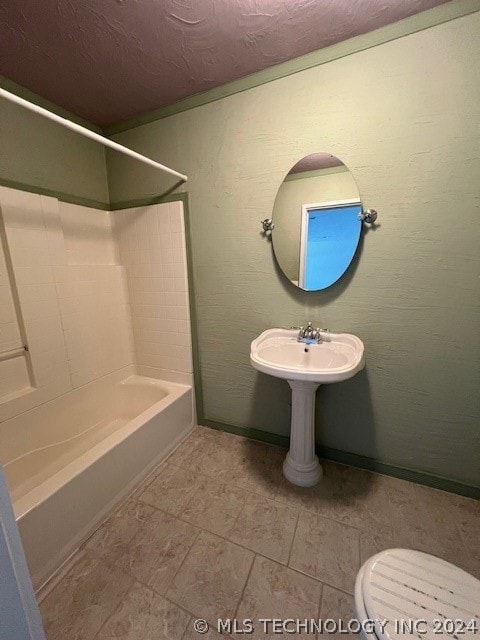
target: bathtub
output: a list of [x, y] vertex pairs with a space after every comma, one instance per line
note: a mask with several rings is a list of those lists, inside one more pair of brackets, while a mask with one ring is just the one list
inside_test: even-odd
[[0, 424], [0, 459], [3, 464], [34, 587], [38, 589], [108, 515], [184, 438], [194, 426], [193, 394], [191, 385], [180, 384], [138, 374], [134, 367], [127, 367], [59, 397]]

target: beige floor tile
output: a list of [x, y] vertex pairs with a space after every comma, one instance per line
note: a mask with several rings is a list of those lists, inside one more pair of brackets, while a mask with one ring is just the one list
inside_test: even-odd
[[416, 528], [420, 526], [422, 519], [424, 519], [423, 506], [417, 502], [415, 491], [415, 484], [392, 477], [379, 475], [378, 479], [376, 502], [378, 515], [377, 520], [380, 527], [389, 526], [395, 532], [412, 525]]
[[[480, 500], [476, 500], [467, 498], [463, 498], [457, 505], [455, 516], [462, 539], [464, 543], [471, 551], [475, 553], [479, 551], [480, 541], [478, 534], [480, 527]], [[461, 498], [459, 495], [455, 498]]]
[[[480, 527], [480, 513], [477, 501], [420, 485], [408, 484], [412, 495], [411, 501], [399, 501], [389, 505], [388, 520], [393, 526], [372, 528], [361, 535], [361, 557], [362, 563], [373, 554], [385, 549], [398, 547], [415, 549], [434, 555], [459, 566], [475, 575], [480, 569], [480, 543], [478, 537], [478, 531]], [[396, 480], [382, 476], [382, 484], [390, 484]], [[465, 536], [470, 536], [470, 544], [465, 544]]]
[[241, 512], [227, 537], [231, 540], [239, 544], [279, 562], [287, 564], [293, 539], [298, 516], [298, 509], [267, 498], [250, 493]]
[[192, 463], [192, 469], [222, 482], [230, 482], [236, 478], [235, 472], [241, 464], [243, 453], [247, 439], [242, 437], [224, 432], [217, 432], [217, 436], [209, 445], [205, 453]]
[[206, 619], [216, 624], [218, 618], [231, 618], [234, 614], [245, 584], [253, 561], [254, 553], [209, 533], [202, 532], [188, 554], [184, 562], [174, 578], [166, 596], [198, 617]]
[[171, 580], [183, 561], [188, 551], [194, 542], [198, 534], [198, 529], [189, 524], [161, 511], [155, 511], [126, 548], [117, 561], [116, 565], [142, 583], [146, 584], [159, 593], [164, 594]]
[[373, 527], [371, 531], [360, 531], [360, 560], [362, 565], [372, 556], [384, 550], [389, 549], [396, 548], [399, 546], [398, 541], [391, 530], [375, 530]]
[[412, 485], [414, 488], [416, 501], [420, 510], [427, 513], [427, 517], [432, 518], [437, 524], [443, 524], [446, 522], [451, 522], [455, 525], [465, 525], [468, 530], [480, 527], [480, 501], [440, 490], [420, 485]]
[[242, 454], [235, 469], [234, 478], [235, 485], [270, 498], [274, 497], [283, 478], [282, 466], [286, 455], [287, 450], [279, 447], [251, 440], [243, 441]]
[[[52, 581], [41, 604], [48, 640], [93, 640], [99, 631], [98, 639], [154, 640], [165, 638], [188, 640], [229, 638], [216, 630], [217, 618], [233, 617], [241, 598], [237, 617], [319, 617], [350, 620], [355, 614], [352, 593], [358, 567], [370, 556], [386, 548], [403, 547], [418, 549], [445, 559], [480, 577], [480, 502], [324, 460], [324, 478], [316, 487], [304, 489], [291, 485], [282, 477], [283, 449], [203, 427], [196, 428], [167, 461], [157, 467], [131, 498], [91, 536], [62, 578]], [[212, 628], [203, 636], [195, 631], [191, 614], [208, 619]], [[324, 581], [320, 611], [313, 612], [321, 585]], [[254, 551], [260, 553], [252, 567]]]
[[182, 637], [190, 618], [189, 614], [146, 587], [136, 583], [126, 595], [124, 599], [100, 631], [94, 640], [177, 640]]
[[351, 527], [332, 521], [310, 512], [301, 511], [293, 544], [289, 566], [314, 577], [326, 583], [344, 590], [353, 593], [355, 578], [360, 565], [359, 532]]
[[330, 476], [324, 476], [318, 484], [312, 487], [300, 487], [292, 484], [283, 476], [274, 495], [274, 499], [294, 506], [314, 512], [320, 512], [330, 509], [330, 502], [333, 509], [338, 499], [335, 490], [335, 486]]
[[410, 508], [414, 500], [414, 490], [412, 484], [404, 481], [335, 463], [323, 460], [324, 474], [322, 479], [315, 487], [303, 488], [293, 486], [283, 479], [274, 499], [298, 505], [307, 510], [314, 512], [341, 523], [367, 531], [385, 527], [385, 523], [399, 520], [398, 514], [400, 509]]
[[434, 488], [412, 483], [418, 502], [422, 505], [429, 504], [439, 512], [445, 514], [451, 513], [452, 509], [457, 514], [463, 513], [475, 519], [476, 523], [480, 518], [480, 501], [475, 499], [459, 495]]
[[91, 551], [92, 554], [102, 558], [110, 562], [114, 562], [122, 552], [126, 544], [128, 544], [140, 528], [154, 511], [154, 508], [147, 504], [133, 499], [130, 499], [107, 520], [89, 539], [85, 544], [85, 548]]
[[350, 468], [327, 461], [321, 461], [323, 468], [323, 476], [320, 482], [313, 487], [297, 487], [283, 478], [275, 495], [275, 499], [289, 504], [293, 504], [305, 509], [325, 516], [329, 518], [352, 526], [356, 526], [365, 519], [365, 509], [361, 509], [360, 503], [365, 501], [372, 492], [376, 480], [374, 475], [361, 470], [355, 470], [353, 477], [346, 471]]
[[144, 502], [173, 515], [178, 515], [190, 500], [198, 489], [201, 479], [195, 472], [172, 465], [167, 464], [164, 469], [146, 488], [138, 497], [140, 501]]
[[215, 442], [218, 436], [218, 432], [209, 428], [197, 426], [190, 434], [168, 458], [168, 463], [185, 468], [190, 469], [193, 465], [197, 463], [200, 458], [206, 455], [210, 444]]
[[208, 478], [197, 491], [180, 515], [182, 519], [213, 533], [224, 536], [229, 532], [245, 504], [245, 500], [249, 495], [246, 491], [232, 487]]
[[119, 569], [106, 564], [101, 560], [92, 556], [87, 552], [79, 554], [79, 559], [68, 573], [56, 587], [51, 591], [41, 604], [40, 608], [46, 635], [48, 640], [91, 640], [122, 600], [133, 582], [132, 578]]
[[459, 529], [463, 544], [466, 551], [466, 556], [467, 561], [462, 565], [464, 569], [480, 580], [480, 523], [477, 522], [477, 518], [471, 521], [468, 519], [464, 518], [459, 521]]
[[355, 527], [368, 531], [379, 528], [383, 529], [386, 525], [395, 527], [398, 520], [398, 514], [406, 508], [410, 507], [414, 499], [413, 486], [408, 482], [394, 478], [368, 472], [363, 470], [342, 466], [342, 490], [343, 500], [346, 504], [345, 509], [345, 516], [340, 521]]
[[[466, 570], [476, 572], [480, 563], [480, 549], [478, 539], [469, 549], [465, 544], [464, 534], [477, 530], [480, 523], [479, 508], [476, 502], [460, 496], [419, 485], [411, 484], [414, 495], [411, 505], [399, 505], [397, 509], [397, 522], [394, 528], [394, 535], [398, 546], [416, 549], [437, 556]], [[463, 535], [461, 522], [466, 527]]]
[[[353, 596], [333, 588], [327, 585], [323, 587], [322, 601], [320, 611], [320, 621], [333, 620], [337, 625], [341, 620], [344, 625], [344, 629], [348, 629], [348, 622], [356, 617], [354, 600]], [[342, 640], [355, 637], [357, 634], [349, 633], [341, 633], [339, 628], [335, 634], [330, 632], [331, 627], [327, 627], [324, 631], [319, 633], [318, 637], [326, 640], [330, 638], [333, 640]]]
[[322, 585], [312, 578], [303, 575], [275, 562], [257, 555], [236, 616], [237, 620], [253, 619], [254, 631], [247, 637], [258, 638], [280, 638], [315, 637], [316, 633], [291, 633], [292, 627], [279, 633], [270, 626], [264, 626], [258, 621], [262, 618], [267, 619], [272, 618], [284, 620], [289, 618], [296, 619], [318, 619], [319, 607]]
[[208, 630], [204, 633], [200, 633], [196, 631], [194, 624], [196, 619], [192, 617], [189, 622], [186, 629], [185, 633], [182, 637], [182, 640], [200, 640], [200, 638], [204, 640], [233, 640], [232, 636], [228, 635], [225, 633], [220, 633], [217, 629], [216, 625], [214, 626], [210, 625]]
[[144, 492], [147, 487], [152, 483], [154, 479], [160, 475], [165, 470], [167, 465], [166, 461], [164, 461], [151, 471], [151, 472], [145, 479], [130, 496], [130, 499], [138, 500], [140, 494]]

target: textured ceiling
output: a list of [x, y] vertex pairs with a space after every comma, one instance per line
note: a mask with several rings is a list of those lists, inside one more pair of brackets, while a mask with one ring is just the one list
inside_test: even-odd
[[447, 0], [3, 0], [0, 4], [0, 74], [99, 126], [114, 124], [285, 61], [369, 31], [443, 3]]

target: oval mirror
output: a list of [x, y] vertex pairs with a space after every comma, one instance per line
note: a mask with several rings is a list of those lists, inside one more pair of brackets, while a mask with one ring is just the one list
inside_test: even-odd
[[305, 291], [318, 291], [331, 286], [345, 273], [354, 256], [359, 242], [362, 223], [359, 217], [362, 207], [357, 186], [347, 167], [336, 157], [327, 153], [316, 153], [305, 157], [293, 166], [280, 187], [275, 201], [272, 219], [274, 224], [272, 239], [276, 259], [283, 272], [292, 283]]

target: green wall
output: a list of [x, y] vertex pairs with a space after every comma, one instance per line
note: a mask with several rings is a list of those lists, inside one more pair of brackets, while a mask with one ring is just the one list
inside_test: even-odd
[[[104, 147], [34, 113], [0, 98], [0, 184], [57, 196], [65, 200], [93, 206], [100, 204], [106, 206], [109, 200], [107, 176]], [[55, 106], [9, 81], [0, 77], [0, 86], [5, 89], [70, 119], [79, 120]]]
[[[350, 381], [320, 388], [318, 395], [318, 439], [326, 446], [472, 485], [480, 486], [479, 447], [479, 243], [480, 227], [478, 218], [480, 86], [478, 68], [480, 61], [480, 13], [475, 13], [115, 135], [115, 139], [187, 174], [201, 383], [205, 420], [285, 435], [289, 434], [290, 392], [285, 382], [254, 372], [249, 363], [250, 341], [267, 327], [297, 325], [307, 320], [340, 331], [354, 332], [365, 341], [367, 368]], [[355, 264], [337, 284], [323, 292], [305, 293], [292, 286], [277, 269], [269, 241], [260, 236], [260, 220], [271, 215], [276, 193], [287, 171], [300, 158], [316, 151], [327, 151], [340, 157], [352, 171], [365, 206], [379, 210], [379, 227], [365, 232]], [[166, 179], [109, 154], [108, 159], [111, 200], [116, 202], [156, 195], [168, 186]]]

